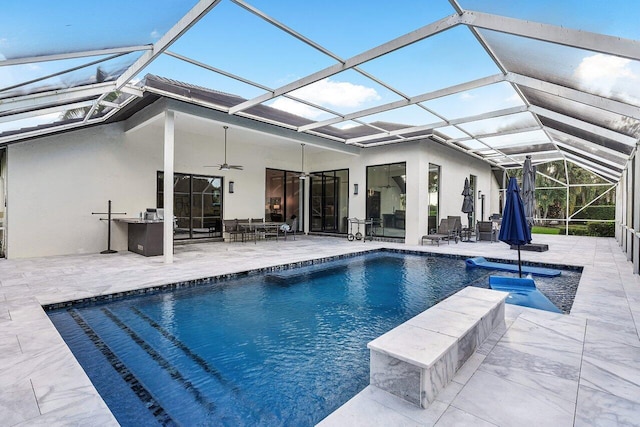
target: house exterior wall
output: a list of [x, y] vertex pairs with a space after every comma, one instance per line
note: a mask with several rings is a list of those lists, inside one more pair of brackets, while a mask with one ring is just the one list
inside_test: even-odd
[[[107, 248], [107, 223], [98, 219], [107, 215], [92, 215], [92, 212], [106, 212], [108, 199], [113, 201], [113, 212], [127, 212], [116, 217], [136, 217], [147, 208], [156, 206], [156, 176], [163, 168], [163, 126], [148, 126], [126, 133], [122, 122], [89, 128], [15, 144], [8, 147], [7, 196], [8, 257], [15, 258], [68, 254], [97, 253]], [[427, 231], [427, 173], [429, 162], [441, 165], [441, 187], [440, 216], [461, 215], [466, 226], [466, 218], [461, 211], [464, 178], [472, 174], [478, 176], [478, 188], [486, 194], [495, 192], [489, 165], [465, 154], [433, 142], [412, 142], [364, 149], [360, 155], [315, 150], [305, 157], [306, 171], [349, 169], [349, 216], [364, 218], [366, 206], [366, 166], [399, 162], [407, 163], [406, 242], [415, 245]], [[229, 129], [227, 163], [244, 165], [244, 171], [222, 171], [204, 166], [223, 162], [223, 132], [212, 134], [193, 133], [181, 126], [179, 117], [176, 121], [174, 172], [224, 176], [224, 218], [264, 217], [265, 168], [297, 171], [301, 169], [300, 145], [268, 135], [243, 133], [239, 130]], [[127, 225], [113, 222], [111, 247], [116, 250], [127, 250]], [[230, 180], [235, 182], [235, 193], [228, 194]], [[485, 216], [492, 210], [490, 197], [485, 207]], [[353, 183], [359, 183], [359, 195], [353, 195]], [[308, 187], [304, 193], [308, 203]]]
[[[350, 200], [349, 213], [350, 217], [365, 218], [366, 208], [366, 170], [367, 166], [401, 162], [407, 162], [406, 233], [405, 242], [409, 244], [418, 244], [422, 235], [427, 234], [428, 200], [428, 170], [429, 162], [441, 166], [441, 193], [439, 210], [440, 218], [445, 218], [449, 215], [461, 216], [463, 226], [467, 226], [467, 217], [461, 211], [463, 198], [461, 194], [464, 187], [464, 179], [471, 174], [476, 175], [478, 179], [477, 189], [487, 195], [485, 202], [485, 218], [492, 211], [498, 211], [498, 186], [494, 179], [489, 165], [464, 153], [446, 147], [434, 142], [412, 142], [363, 149], [361, 156], [350, 156], [332, 152], [326, 152], [312, 158], [309, 170], [320, 171], [345, 168], [349, 168], [350, 190]], [[353, 183], [359, 183], [359, 195], [353, 195]], [[476, 201], [477, 218], [480, 214], [479, 200]]]

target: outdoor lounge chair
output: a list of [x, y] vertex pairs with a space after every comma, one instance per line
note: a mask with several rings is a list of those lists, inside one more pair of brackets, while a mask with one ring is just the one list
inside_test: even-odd
[[456, 243], [461, 237], [462, 228], [461, 217], [459, 216], [449, 216], [447, 217], [448, 225], [448, 232], [453, 235], [454, 239], [455, 237]]
[[458, 235], [455, 230], [454, 225], [456, 220], [450, 221], [448, 217], [447, 219], [442, 219], [436, 233], [431, 233], [427, 235], [422, 236], [421, 240], [421, 244], [424, 245], [425, 239], [431, 241], [431, 243], [437, 243], [439, 247], [439, 242], [445, 239], [449, 245], [450, 240], [454, 240], [456, 244], [458, 241]]

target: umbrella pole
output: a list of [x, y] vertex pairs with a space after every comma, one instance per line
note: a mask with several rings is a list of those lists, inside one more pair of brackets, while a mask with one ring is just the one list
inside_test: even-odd
[[521, 260], [520, 245], [518, 245], [518, 261], [519, 273], [519, 277], [522, 278], [522, 271]]

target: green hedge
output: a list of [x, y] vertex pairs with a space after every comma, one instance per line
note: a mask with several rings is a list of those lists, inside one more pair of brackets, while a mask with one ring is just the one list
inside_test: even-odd
[[572, 224], [574, 225], [569, 225], [568, 232], [569, 235], [583, 236], [587, 236], [591, 235], [589, 234], [587, 225], [582, 225]]
[[586, 225], [582, 225], [574, 224], [569, 226], [569, 235], [587, 236], [604, 237], [615, 237], [615, 223], [590, 223]]
[[589, 223], [587, 227], [589, 232], [589, 235], [593, 236], [606, 237], [615, 237], [615, 223], [611, 222], [612, 223]]
[[[615, 205], [603, 205], [601, 206], [589, 206], [584, 209], [577, 214], [574, 218], [577, 219], [609, 220], [615, 219]], [[575, 206], [575, 212], [581, 209], [581, 206]]]

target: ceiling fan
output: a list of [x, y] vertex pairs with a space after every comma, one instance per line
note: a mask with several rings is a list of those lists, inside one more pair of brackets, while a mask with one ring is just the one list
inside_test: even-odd
[[206, 167], [218, 167], [220, 171], [227, 171], [232, 169], [237, 170], [243, 170], [243, 166], [239, 165], [229, 165], [227, 162], [227, 132], [228, 126], [223, 126], [224, 130], [224, 152], [225, 150], [224, 158], [224, 162], [223, 164], [208, 166], [203, 166]]
[[303, 142], [301, 145], [302, 148], [301, 153], [301, 167], [302, 173], [298, 174], [298, 178], [301, 180], [304, 180], [310, 177], [319, 177], [319, 176], [312, 174], [304, 172], [304, 149], [305, 145]]

